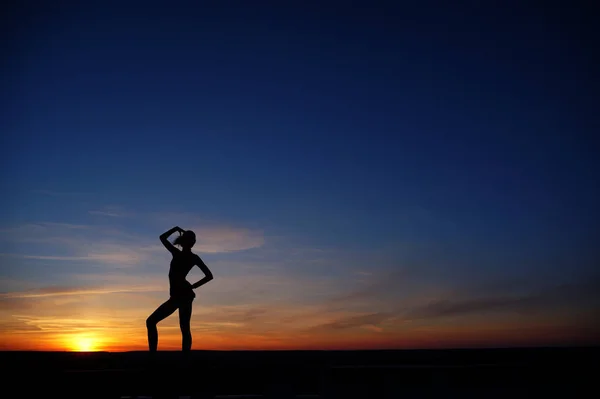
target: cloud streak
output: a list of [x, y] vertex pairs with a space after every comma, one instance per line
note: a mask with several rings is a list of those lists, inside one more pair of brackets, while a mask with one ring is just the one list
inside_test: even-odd
[[[156, 233], [151, 236], [137, 233], [112, 226], [93, 224], [45, 223], [32, 223], [0, 229], [0, 240], [9, 243], [14, 243], [12, 247], [13, 251], [0, 253], [0, 257], [63, 262], [86, 262], [113, 266], [128, 267], [152, 263], [157, 253], [166, 253], [164, 247], [159, 243], [158, 236], [162, 231]], [[202, 226], [193, 228], [197, 236], [197, 243], [193, 251], [200, 253], [213, 254], [237, 252], [262, 246], [265, 242], [263, 232], [240, 227], [224, 226]], [[16, 246], [28, 244], [21, 253], [14, 251]]]
[[0, 256], [25, 259], [58, 261], [77, 262], [93, 262], [123, 266], [131, 266], [139, 264], [143, 261], [148, 259], [148, 255], [141, 251], [136, 251], [124, 246], [117, 248], [110, 250], [104, 250], [98, 249], [88, 253], [86, 255], [72, 256], [35, 255], [7, 253], [1, 253]]
[[394, 313], [376, 312], [376, 313], [353, 315], [340, 318], [327, 323], [321, 324], [311, 329], [312, 330], [340, 330], [364, 327], [369, 328], [378, 332], [383, 330], [378, 325], [396, 316]]
[[443, 299], [433, 301], [421, 307], [409, 311], [407, 315], [408, 319], [421, 319], [478, 314], [505, 310], [512, 311], [523, 311], [524, 307], [532, 302], [532, 297], [518, 297], [514, 298], [508, 297], [474, 298], [461, 300]]
[[0, 300], [6, 299], [25, 298], [39, 298], [74, 295], [102, 295], [120, 293], [156, 292], [158, 291], [162, 291], [163, 288], [159, 286], [140, 286], [136, 287], [113, 287], [109, 288], [101, 287], [90, 288], [67, 287], [46, 287], [28, 291], [7, 293], [0, 293]]
[[134, 217], [136, 214], [133, 212], [125, 210], [123, 207], [117, 206], [106, 206], [101, 208], [88, 211], [90, 215], [110, 217], [111, 218], [127, 218]]
[[515, 295], [504, 295], [450, 298], [442, 298], [433, 300], [428, 303], [410, 310], [404, 315], [409, 319], [432, 319], [456, 316], [488, 314], [498, 312], [527, 313], [554, 310], [562, 308], [596, 308], [600, 311], [600, 283], [592, 279], [587, 281], [569, 284], [561, 284], [535, 290], [527, 294]]
[[209, 253], [232, 252], [245, 250], [260, 247], [264, 245], [265, 241], [263, 232], [244, 228], [226, 227], [218, 227], [192, 227], [191, 229], [196, 233], [197, 241], [194, 249], [199, 252]]

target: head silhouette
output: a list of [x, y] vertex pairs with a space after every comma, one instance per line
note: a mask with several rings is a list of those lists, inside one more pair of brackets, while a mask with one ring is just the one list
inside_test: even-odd
[[194, 245], [196, 241], [196, 236], [194, 232], [190, 230], [187, 230], [182, 234], [175, 239], [174, 242], [175, 245], [179, 245], [184, 249], [191, 249]]

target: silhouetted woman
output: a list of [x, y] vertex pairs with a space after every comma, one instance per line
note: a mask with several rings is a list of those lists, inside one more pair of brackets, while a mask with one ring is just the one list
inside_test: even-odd
[[[190, 351], [192, 344], [192, 337], [190, 327], [190, 323], [192, 312], [192, 303], [195, 296], [193, 290], [212, 280], [214, 276], [198, 255], [192, 253], [191, 249], [196, 241], [195, 233], [190, 230], [186, 231], [176, 226], [161, 235], [160, 240], [173, 256], [170, 265], [169, 275], [170, 291], [170, 298], [156, 309], [146, 320], [148, 335], [149, 351], [156, 352], [158, 344], [158, 334], [157, 325], [160, 321], [173, 314], [175, 310], [179, 309], [179, 322], [182, 335], [182, 351]], [[206, 276], [194, 284], [190, 284], [185, 278], [193, 266], [199, 266]], [[171, 244], [167, 238], [175, 232], [181, 233]], [[179, 245], [182, 249], [178, 249], [173, 245]]]

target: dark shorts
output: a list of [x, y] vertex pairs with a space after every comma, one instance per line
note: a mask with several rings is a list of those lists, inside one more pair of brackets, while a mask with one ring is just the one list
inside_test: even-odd
[[194, 291], [190, 289], [186, 289], [178, 290], [171, 289], [170, 292], [170, 298], [176, 302], [178, 304], [186, 304], [191, 302], [195, 299], [195, 295]]

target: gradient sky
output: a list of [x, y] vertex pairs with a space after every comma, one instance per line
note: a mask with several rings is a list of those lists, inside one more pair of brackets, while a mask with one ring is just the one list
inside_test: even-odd
[[[192, 321], [194, 349], [381, 348], [589, 344], [600, 336], [599, 166], [598, 115], [593, 103], [599, 88], [592, 78], [590, 11], [581, 9], [527, 8], [520, 2], [503, 2], [499, 9], [474, 2], [421, 3], [413, 7], [367, 2], [362, 7], [320, 2], [26, 2], [10, 10], [3, 77], [2, 160], [0, 211], [0, 350], [137, 350], [146, 348], [145, 319], [168, 295], [168, 254], [157, 237], [175, 224], [198, 233], [196, 251], [213, 271], [216, 279], [198, 290]], [[181, 348], [176, 314], [159, 325], [159, 349]], [[189, 279], [202, 277], [197, 268]]]

